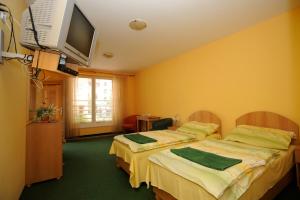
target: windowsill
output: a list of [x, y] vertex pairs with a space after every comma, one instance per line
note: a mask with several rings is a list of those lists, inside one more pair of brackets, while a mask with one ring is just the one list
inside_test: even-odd
[[113, 126], [113, 124], [110, 120], [110, 122], [100, 122], [84, 123], [80, 123], [79, 128], [91, 128], [98, 127], [109, 126]]

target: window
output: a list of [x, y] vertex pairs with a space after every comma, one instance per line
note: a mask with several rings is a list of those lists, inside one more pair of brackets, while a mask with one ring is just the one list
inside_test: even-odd
[[76, 113], [78, 113], [78, 117], [77, 121], [78, 121], [81, 123], [85, 123], [92, 122], [92, 114], [93, 116], [92, 107], [92, 79], [90, 78], [78, 78], [76, 90], [76, 97], [75, 102], [76, 100], [75, 107]]
[[78, 78], [76, 89], [76, 97], [75, 101], [76, 101], [74, 109], [78, 114], [78, 121], [83, 124], [90, 125], [94, 124], [95, 125], [99, 125], [99, 123], [103, 123], [112, 122], [112, 80], [108, 79], [98, 78]]
[[95, 91], [96, 97], [95, 109], [96, 117], [96, 122], [107, 121], [112, 121], [112, 80], [98, 79], [96, 79], [96, 93]]

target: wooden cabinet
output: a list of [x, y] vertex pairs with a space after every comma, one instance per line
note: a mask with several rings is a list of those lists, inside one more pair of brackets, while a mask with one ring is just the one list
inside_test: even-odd
[[63, 84], [61, 83], [56, 83], [48, 84], [46, 81], [42, 90], [40, 90], [40, 94], [38, 95], [42, 96], [37, 100], [38, 105], [41, 106], [47, 107], [52, 104], [53, 105], [55, 106], [56, 110], [54, 118], [57, 121], [62, 121], [63, 119], [63, 112], [62, 114], [63, 108], [64, 95], [63, 92]]
[[26, 142], [26, 185], [29, 186], [34, 183], [51, 179], [58, 179], [62, 176], [63, 172], [62, 149], [62, 131], [61, 133], [62, 126], [62, 122], [55, 122], [51, 123], [31, 123], [27, 125]]
[[300, 147], [298, 144], [295, 148], [295, 157], [296, 169], [297, 183], [299, 190], [300, 188]]

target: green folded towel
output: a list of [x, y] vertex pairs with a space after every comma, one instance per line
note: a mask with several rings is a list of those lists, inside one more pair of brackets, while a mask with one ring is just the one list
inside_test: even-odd
[[242, 162], [242, 160], [225, 157], [221, 156], [211, 153], [195, 149], [188, 147], [184, 148], [178, 149], [171, 149], [170, 151], [175, 154], [181, 157], [186, 159], [204, 166], [210, 168], [218, 170], [224, 170], [241, 162]]
[[123, 136], [130, 140], [140, 144], [145, 144], [150, 143], [157, 142], [157, 140], [143, 135], [137, 133], [135, 134], [126, 134]]

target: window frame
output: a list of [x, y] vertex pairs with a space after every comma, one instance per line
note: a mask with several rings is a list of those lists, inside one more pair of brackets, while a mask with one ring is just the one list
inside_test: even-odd
[[[102, 126], [112, 126], [113, 124], [113, 105], [112, 108], [112, 120], [110, 121], [96, 121], [96, 79], [109, 80], [111, 80], [112, 82], [112, 92], [113, 92], [113, 78], [108, 77], [96, 76], [90, 77], [92, 76], [81, 76], [77, 78], [88, 78], [92, 80], [92, 118], [92, 122], [80, 122], [79, 125], [80, 128], [90, 128]], [[112, 105], [113, 103], [113, 94], [112, 95]]]

